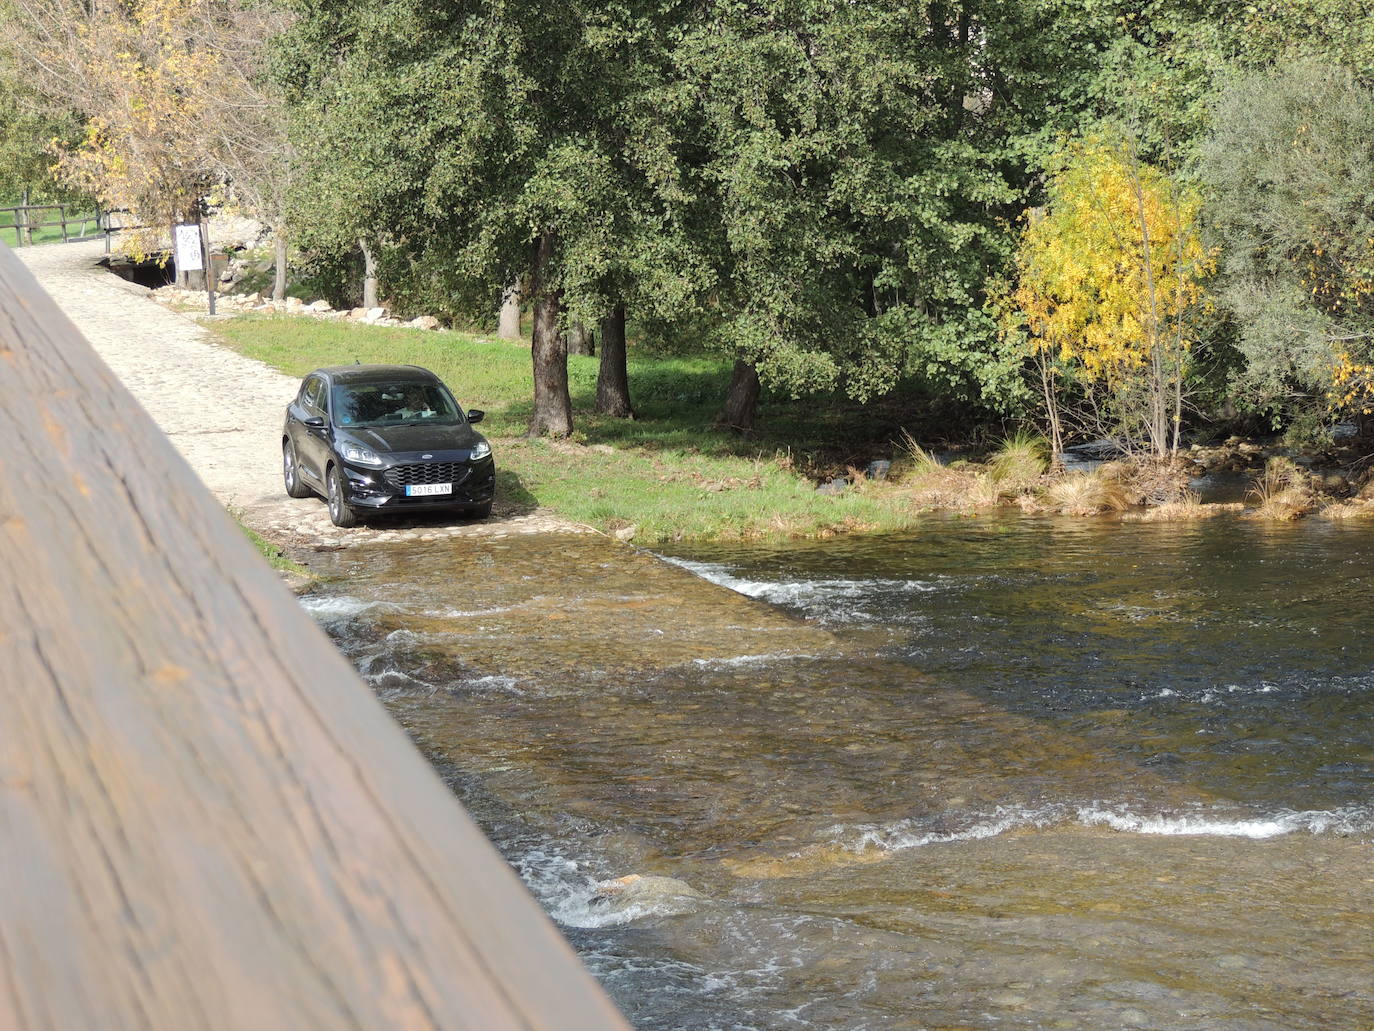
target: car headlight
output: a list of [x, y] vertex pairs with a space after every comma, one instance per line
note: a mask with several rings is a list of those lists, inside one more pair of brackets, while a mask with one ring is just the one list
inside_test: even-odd
[[343, 444], [342, 455], [345, 461], [361, 464], [377, 466], [382, 464], [381, 458], [374, 452], [360, 445], [351, 442]]
[[491, 447], [487, 441], [483, 440], [473, 446], [470, 452], [469, 461], [476, 461], [488, 457], [491, 453]]

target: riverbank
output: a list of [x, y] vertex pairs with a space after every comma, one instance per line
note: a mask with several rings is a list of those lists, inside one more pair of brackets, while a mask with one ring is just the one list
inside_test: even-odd
[[[772, 414], [769, 430], [747, 438], [710, 428], [729, 379], [730, 364], [718, 356], [640, 352], [629, 361], [631, 390], [639, 417], [633, 420], [612, 419], [593, 412], [598, 358], [570, 356], [569, 373], [577, 430], [570, 440], [539, 440], [526, 437], [532, 393], [529, 345], [457, 332], [438, 333], [290, 316], [245, 315], [212, 323], [213, 331], [238, 353], [297, 379], [316, 368], [355, 362], [420, 364], [447, 381], [463, 405], [487, 412], [483, 428], [496, 448], [499, 499], [520, 509], [546, 509], [573, 523], [643, 544], [678, 539], [754, 539], [766, 537], [820, 537], [858, 531], [893, 532], [909, 527], [917, 511], [899, 497], [861, 490], [816, 490], [814, 453], [848, 435], [858, 441], [860, 427], [838, 430], [831, 418], [809, 404], [793, 403]], [[886, 459], [890, 451], [860, 453]], [[887, 448], [882, 441], [854, 447]]]
[[640, 418], [620, 421], [593, 411], [598, 358], [569, 356], [569, 373], [577, 430], [570, 441], [531, 440], [525, 434], [532, 392], [528, 344], [457, 332], [431, 332], [286, 315], [249, 314], [215, 322], [213, 329], [230, 347], [296, 379], [321, 366], [360, 361], [414, 363], [434, 370], [458, 393], [463, 404], [488, 412], [484, 428], [496, 446], [501, 478], [499, 494], [509, 505], [553, 511], [573, 523], [648, 545], [677, 540], [757, 540], [900, 532], [934, 510], [974, 514], [1012, 505], [1032, 514], [1120, 515], [1133, 520], [1185, 520], [1238, 511], [1258, 518], [1289, 519], [1320, 511], [1342, 519], [1374, 514], [1367, 478], [1348, 467], [1359, 457], [1355, 450], [1296, 458], [1279, 446], [1235, 438], [1189, 445], [1168, 469], [1152, 463], [1092, 460], [1052, 475], [1042, 441], [1020, 433], [973, 462], [955, 453], [934, 454], [903, 434], [883, 435], [885, 423], [865, 427], [861, 409], [835, 417], [815, 401], [770, 404], [765, 424], [748, 439], [710, 426], [729, 376], [729, 363], [712, 355], [679, 356], [640, 348], [630, 360], [630, 383]]
[[[619, 421], [592, 411], [598, 359], [573, 356], [568, 363], [579, 429], [570, 441], [532, 440], [524, 436], [531, 395], [528, 345], [466, 334], [325, 321], [297, 316], [227, 315], [198, 324], [190, 315], [151, 302], [150, 292], [100, 268], [101, 243], [25, 248], [19, 255], [168, 435], [216, 497], [272, 545], [300, 554], [379, 542], [597, 532], [647, 545], [677, 540], [781, 539], [900, 532], [933, 510], [976, 514], [1015, 504], [1030, 512], [1110, 513], [1150, 499], [1151, 490], [1102, 488], [1102, 476], [1070, 475], [1058, 485], [1010, 446], [984, 463], [963, 461], [957, 451], [936, 456], [894, 445], [898, 408], [770, 399], [763, 427], [748, 439], [710, 428], [731, 370], [721, 357], [634, 351], [630, 365], [631, 386], [640, 419]], [[457, 523], [445, 517], [377, 521], [348, 531], [333, 527], [320, 500], [286, 498], [280, 482], [278, 430], [283, 410], [306, 371], [354, 361], [419, 363], [441, 374], [467, 406], [485, 408], [500, 467], [497, 504], [491, 520]], [[1275, 449], [1238, 439], [1188, 450], [1180, 495], [1224, 479], [1233, 504], [1255, 487]], [[1283, 518], [1318, 509], [1344, 519], [1374, 514], [1362, 479], [1337, 465], [1302, 475], [1300, 504], [1268, 507]], [[1195, 503], [1134, 510], [1128, 518], [1195, 518], [1218, 511]], [[890, 462], [884, 480], [866, 475], [874, 460]], [[1255, 514], [1267, 507], [1254, 497]]]

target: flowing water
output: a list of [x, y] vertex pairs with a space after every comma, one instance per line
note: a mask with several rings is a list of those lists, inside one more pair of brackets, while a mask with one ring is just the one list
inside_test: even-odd
[[765, 547], [710, 547], [655, 557], [598, 539], [534, 538], [351, 550], [327, 558], [331, 582], [306, 602], [513, 864], [637, 1028], [1374, 1028], [1374, 638], [1367, 634], [1374, 528], [1313, 522], [1281, 526], [1229, 519], [1166, 525], [1011, 518], [934, 520], [913, 535]]

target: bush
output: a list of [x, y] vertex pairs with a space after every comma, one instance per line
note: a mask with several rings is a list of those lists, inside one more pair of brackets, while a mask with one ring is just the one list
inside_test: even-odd
[[1259, 518], [1282, 521], [1289, 521], [1305, 515], [1316, 507], [1316, 500], [1311, 489], [1308, 475], [1290, 460], [1282, 457], [1270, 458], [1264, 472], [1247, 493], [1246, 500], [1255, 502], [1254, 515]]
[[1132, 500], [1126, 486], [1110, 471], [1099, 470], [1092, 473], [1077, 472], [1068, 474], [1050, 484], [1045, 493], [1044, 499], [1047, 505], [1063, 514], [1083, 516], [1099, 514], [1107, 511], [1122, 511], [1131, 506]]

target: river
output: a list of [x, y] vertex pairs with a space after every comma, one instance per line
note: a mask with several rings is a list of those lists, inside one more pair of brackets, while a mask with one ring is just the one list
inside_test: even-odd
[[1236, 519], [1166, 525], [998, 516], [934, 519], [911, 535], [762, 546], [673, 547], [656, 557], [599, 539], [554, 537], [361, 548], [320, 557], [328, 582], [305, 602], [493, 839], [637, 1028], [1024, 1028], [1317, 1029], [1374, 1027], [1374, 636], [1367, 634], [1374, 526], [1316, 521], [1279, 525]]

